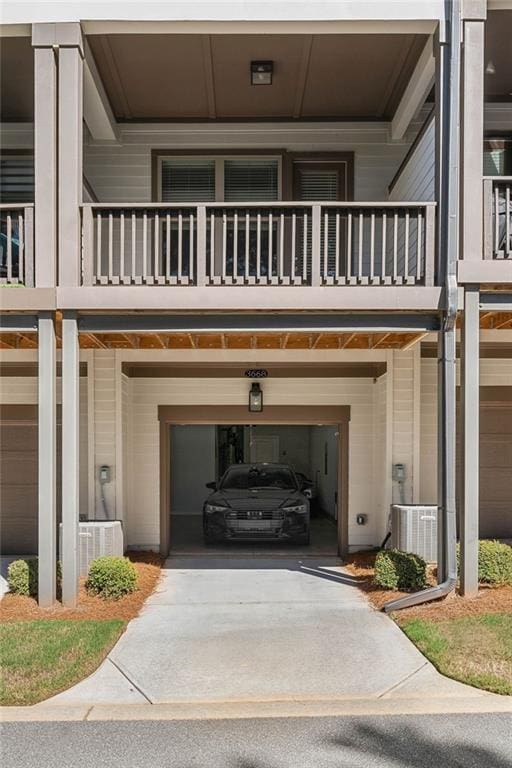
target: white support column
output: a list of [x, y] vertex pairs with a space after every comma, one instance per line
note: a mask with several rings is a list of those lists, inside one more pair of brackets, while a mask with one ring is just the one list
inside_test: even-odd
[[57, 238], [56, 228], [57, 216], [57, 63], [56, 53], [51, 41], [48, 37], [46, 24], [34, 24], [32, 30], [32, 44], [34, 48], [34, 145], [35, 211], [34, 232], [36, 245], [35, 282], [36, 287], [55, 287], [57, 256], [56, 258]]
[[77, 320], [73, 313], [64, 313], [62, 324], [62, 529], [62, 604], [72, 607], [76, 605], [78, 594], [79, 564], [78, 537], [79, 507], [79, 350]]
[[479, 332], [479, 287], [474, 285], [468, 285], [464, 292], [464, 310], [462, 332], [461, 358], [462, 426], [462, 458], [463, 466], [460, 520], [460, 573], [461, 593], [469, 597], [478, 593], [478, 549], [479, 527]]
[[57, 560], [56, 545], [57, 536], [56, 525], [56, 344], [53, 316], [48, 313], [40, 314], [38, 325], [38, 352], [39, 360], [38, 383], [38, 554], [39, 558], [38, 577], [38, 598], [40, 607], [50, 607], [56, 600], [56, 564]]
[[59, 54], [58, 127], [59, 131], [58, 154], [59, 182], [58, 207], [59, 283], [63, 286], [78, 286], [80, 282], [81, 259], [80, 222], [80, 206], [82, 202], [83, 173], [83, 45], [80, 24], [56, 25], [56, 37], [59, 42]]
[[463, 27], [462, 76], [463, 86], [461, 94], [462, 104], [461, 137], [461, 212], [462, 216], [461, 239], [461, 258], [465, 260], [474, 260], [479, 261], [483, 259], [483, 154], [482, 150], [484, 130], [484, 20], [465, 21]]

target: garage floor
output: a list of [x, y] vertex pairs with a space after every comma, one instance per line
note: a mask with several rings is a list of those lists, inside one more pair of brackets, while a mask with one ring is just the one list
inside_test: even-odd
[[333, 558], [289, 559], [175, 557], [168, 560], [158, 591], [150, 598], [139, 617], [133, 620], [102, 666], [90, 678], [52, 699], [52, 703], [153, 703], [316, 700], [322, 699], [395, 695], [467, 695], [468, 688], [440, 676], [388, 617], [373, 610], [348, 573]]
[[337, 555], [337, 527], [335, 521], [325, 516], [311, 518], [311, 540], [308, 546], [275, 542], [239, 542], [204, 546], [203, 542], [202, 527], [202, 517], [198, 515], [182, 516], [171, 517], [171, 555], [227, 554], [232, 555], [258, 555], [265, 556], [278, 554], [287, 556]]

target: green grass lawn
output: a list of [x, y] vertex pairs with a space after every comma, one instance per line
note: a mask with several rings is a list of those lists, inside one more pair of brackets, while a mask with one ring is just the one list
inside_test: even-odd
[[2, 671], [0, 679], [0, 705], [27, 705], [39, 702], [71, 686], [94, 671], [117, 640], [124, 628], [125, 622], [119, 619], [102, 621], [86, 620], [40, 620], [0, 624], [0, 666]]
[[467, 684], [499, 694], [512, 695], [512, 614], [483, 614], [474, 616], [435, 622], [422, 619], [411, 619], [398, 622], [405, 633], [442, 674]]

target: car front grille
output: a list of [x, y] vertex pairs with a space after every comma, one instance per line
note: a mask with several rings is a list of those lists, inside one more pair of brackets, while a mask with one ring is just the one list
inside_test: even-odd
[[282, 510], [247, 510], [245, 511], [237, 511], [237, 520], [250, 520], [256, 522], [262, 520], [282, 520], [284, 516]]

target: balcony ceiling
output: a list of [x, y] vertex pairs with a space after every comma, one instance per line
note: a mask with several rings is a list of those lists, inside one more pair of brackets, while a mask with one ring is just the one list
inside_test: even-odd
[[[360, 118], [365, 119], [388, 119], [392, 117], [427, 39], [420, 35], [160, 35], [90, 35], [88, 39], [117, 120], [196, 120]], [[272, 60], [274, 64], [273, 84], [269, 86], [250, 86], [250, 64], [251, 60]]]
[[1, 37], [0, 42], [0, 121], [33, 122], [33, 100], [34, 78], [33, 52], [30, 37]]
[[485, 30], [485, 64], [486, 68], [492, 62], [496, 74], [485, 74], [485, 95], [486, 101], [495, 102], [512, 102], [512, 11], [507, 11], [497, 11], [489, 12]]
[[[295, 119], [388, 119], [392, 117], [426, 39], [419, 35], [160, 35], [90, 35], [88, 39], [117, 120]], [[29, 37], [2, 37], [0, 41], [0, 121], [32, 122], [33, 118], [33, 53]], [[495, 73], [485, 75], [486, 102], [512, 101], [512, 10], [489, 11], [486, 27], [485, 65], [492, 62]], [[274, 61], [274, 82], [272, 86], [251, 87], [249, 83], [250, 60], [269, 59]]]

